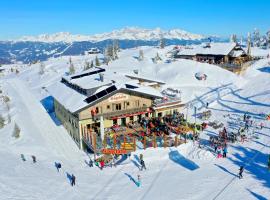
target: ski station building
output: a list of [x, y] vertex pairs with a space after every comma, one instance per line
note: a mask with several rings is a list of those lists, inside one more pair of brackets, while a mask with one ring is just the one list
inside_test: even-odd
[[95, 151], [93, 147], [98, 140], [102, 142], [104, 137], [104, 133], [108, 129], [114, 126], [125, 127], [129, 124], [148, 116], [148, 118], [167, 115], [176, 112], [180, 112], [183, 108], [179, 91], [172, 89], [168, 89], [161, 91], [161, 88], [165, 86], [165, 82], [138, 75], [137, 72], [133, 74], [122, 74], [115, 72], [108, 72], [103, 68], [96, 67], [74, 75], [63, 76], [61, 80], [46, 88], [53, 98], [54, 102], [54, 109], [56, 116], [61, 122], [80, 149], [88, 148]]
[[241, 65], [245, 62], [249, 60], [249, 57], [245, 50], [237, 43], [232, 42], [230, 43], [208, 43], [202, 46], [200, 46], [188, 47], [182, 50], [175, 54], [175, 58], [188, 59], [194, 60], [200, 62], [205, 62], [210, 64]]

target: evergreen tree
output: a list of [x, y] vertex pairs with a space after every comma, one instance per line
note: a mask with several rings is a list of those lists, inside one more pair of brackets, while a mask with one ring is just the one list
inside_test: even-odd
[[251, 53], [251, 38], [250, 33], [248, 33], [247, 46], [247, 55], [249, 55], [250, 57]]
[[45, 71], [45, 66], [43, 62], [41, 62], [40, 65], [39, 70], [39, 74], [42, 75], [45, 73], [44, 69]]
[[165, 39], [163, 38], [161, 38], [160, 43], [160, 47], [162, 50], [165, 46]]
[[100, 66], [100, 63], [98, 57], [96, 56], [95, 60], [95, 64], [96, 66]]
[[253, 33], [253, 46], [258, 47], [260, 46], [260, 33], [258, 29], [256, 27]]
[[0, 129], [4, 127], [5, 123], [5, 120], [1, 114], [0, 116]]
[[90, 69], [90, 63], [87, 61], [85, 61], [84, 66], [84, 71]]
[[93, 59], [90, 64], [90, 68], [93, 68], [94, 66]]
[[70, 57], [69, 64], [69, 74], [75, 74], [75, 68], [73, 63]]
[[236, 34], [232, 34], [231, 37], [230, 41], [236, 43], [237, 43], [237, 38]]
[[144, 61], [144, 55], [143, 50], [139, 50], [139, 56], [138, 60], [142, 61], [143, 59]]
[[20, 131], [21, 131], [18, 125], [15, 123], [15, 124], [13, 132], [13, 137], [18, 138], [20, 137]]

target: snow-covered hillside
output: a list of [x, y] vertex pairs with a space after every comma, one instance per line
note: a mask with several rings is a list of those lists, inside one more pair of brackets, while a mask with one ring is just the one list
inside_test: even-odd
[[153, 29], [146, 29], [135, 27], [127, 27], [119, 30], [115, 30], [111, 32], [92, 35], [73, 35], [67, 32], [61, 32], [53, 34], [44, 34], [36, 36], [25, 36], [17, 40], [20, 41], [24, 41], [47, 42], [64, 42], [87, 41], [96, 42], [110, 39], [125, 40], [160, 40], [160, 38], [170, 39], [189, 40], [199, 40], [205, 38], [204, 36], [197, 34], [190, 33], [186, 31], [178, 29], [174, 29], [166, 31], [159, 28]]
[[[218, 130], [209, 127], [201, 133], [200, 139], [201, 147], [191, 141], [176, 148], [166, 148], [139, 150], [132, 154], [130, 159], [126, 160], [115, 168], [106, 168], [102, 170], [96, 167], [90, 168], [85, 162], [89, 160], [88, 156], [79, 150], [63, 127], [52, 120], [41, 103], [42, 99], [47, 96], [46, 87], [59, 80], [68, 70], [69, 57], [52, 58], [44, 63], [45, 67], [43, 76], [39, 74], [39, 63], [30, 66], [26, 65], [4, 65], [5, 71], [0, 79], [1, 96], [8, 96], [10, 100], [6, 104], [1, 97], [0, 106], [1, 114], [6, 120], [4, 128], [0, 129], [0, 199], [18, 199], [22, 200], [37, 199], [97, 199], [104, 200], [133, 199], [192, 199], [196, 200], [205, 199], [270, 199], [270, 174], [267, 168], [267, 161], [270, 148], [270, 123], [263, 119], [262, 114], [270, 113], [270, 60], [265, 58], [256, 62], [241, 75], [236, 75], [217, 66], [188, 60], [180, 60], [174, 61], [167, 58], [166, 54], [172, 47], [162, 49], [151, 47], [143, 47], [120, 51], [118, 59], [105, 66], [106, 70], [121, 73], [131, 73], [135, 69], [139, 70], [139, 74], [159, 79], [168, 83], [167, 87], [173, 87], [181, 90], [183, 102], [192, 102], [193, 106], [197, 106], [200, 113], [204, 111], [206, 102], [210, 102], [209, 107], [213, 114], [209, 121], [217, 120], [225, 125], [229, 131], [236, 131], [242, 124], [243, 113], [248, 113], [252, 118], [253, 124], [247, 141], [243, 143], [239, 142], [228, 145], [228, 158], [217, 159], [212, 147], [208, 143], [209, 136], [218, 134]], [[95, 60], [95, 55], [71, 56], [71, 58], [77, 72], [82, 71], [85, 61]], [[139, 172], [137, 156], [143, 152], [147, 170]], [[21, 129], [21, 135], [17, 140], [12, 136], [15, 122]], [[237, 174], [240, 165], [245, 165], [244, 178], [239, 181]], [[208, 78], [204, 81], [199, 81], [194, 77], [197, 72], [205, 73]], [[76, 187], [71, 187], [68, 176], [73, 173], [77, 179]], [[134, 183], [139, 173], [142, 180], [142, 187], [137, 187]], [[57, 172], [54, 162], [62, 162], [62, 170]], [[140, 48], [144, 53], [144, 60], [139, 62], [138, 58]], [[155, 63], [151, 60], [158, 53], [162, 60]], [[188, 113], [189, 121], [194, 121], [192, 107]], [[37, 163], [33, 164], [30, 156], [34, 154], [37, 158]], [[266, 126], [262, 129], [255, 128], [262, 122]], [[27, 157], [25, 162], [20, 159], [21, 153]], [[18, 74], [11, 72], [11, 68], [20, 70]], [[188, 112], [185, 108], [184, 115]], [[8, 122], [9, 115], [11, 120]]]

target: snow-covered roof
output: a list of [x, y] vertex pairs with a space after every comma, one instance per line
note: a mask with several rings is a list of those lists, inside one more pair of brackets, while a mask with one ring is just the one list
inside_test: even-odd
[[[151, 87], [139, 85], [139, 83], [137, 80], [133, 80], [121, 74], [104, 72], [104, 81], [102, 82], [98, 79], [100, 74], [93, 74], [88, 76], [84, 76], [80, 78], [70, 79], [69, 82], [82, 88], [87, 89], [95, 88], [100, 87], [92, 94], [87, 96], [81, 93], [75, 89], [62, 82], [58, 82], [48, 87], [47, 88], [48, 92], [60, 103], [68, 110], [73, 113], [81, 110], [86, 107], [94, 104], [112, 94], [117, 93], [117, 91], [127, 91], [141, 94], [150, 96], [154, 98], [162, 98], [162, 94], [157, 90]], [[105, 92], [108, 88], [113, 87], [115, 88], [109, 92]], [[99, 93], [103, 92], [104, 90], [105, 95], [100, 96]], [[91, 99], [89, 101], [86, 99]]]
[[199, 54], [208, 55], [228, 55], [233, 49], [237, 44], [235, 43], [212, 43], [211, 42], [210, 47], [202, 46], [193, 46], [193, 48], [184, 49], [176, 54], [179, 55], [195, 55]]

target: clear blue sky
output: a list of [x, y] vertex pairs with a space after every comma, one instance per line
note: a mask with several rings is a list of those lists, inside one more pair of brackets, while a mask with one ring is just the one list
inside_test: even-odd
[[90, 34], [106, 32], [128, 26], [137, 26], [147, 28], [152, 28], [159, 27], [163, 29], [180, 28], [191, 32], [205, 34], [215, 34], [225, 36], [235, 33], [240, 35], [244, 35], [256, 27], [262, 32], [266, 32], [270, 27], [270, 0], [1, 0], [0, 9], [0, 22], [1, 26], [0, 33], [0, 40], [17, 38], [23, 35], [35, 35], [43, 33], [51, 33], [65, 31], [77, 34]]

